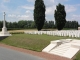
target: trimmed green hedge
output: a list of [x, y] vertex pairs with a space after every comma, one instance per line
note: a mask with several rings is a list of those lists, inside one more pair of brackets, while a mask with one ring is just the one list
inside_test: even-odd
[[10, 34], [24, 34], [24, 32], [10, 32]]

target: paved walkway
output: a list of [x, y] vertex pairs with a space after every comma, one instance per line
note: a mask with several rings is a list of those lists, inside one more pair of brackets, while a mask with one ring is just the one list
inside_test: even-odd
[[41, 52], [37, 52], [29, 50], [24, 49], [11, 46], [6, 45], [4, 44], [0, 44], [0, 60], [70, 60], [70, 59], [58, 56], [45, 53]]
[[32, 55], [30, 54], [24, 53], [10, 49], [4, 47], [0, 47], [0, 60], [46, 60], [37, 56]]

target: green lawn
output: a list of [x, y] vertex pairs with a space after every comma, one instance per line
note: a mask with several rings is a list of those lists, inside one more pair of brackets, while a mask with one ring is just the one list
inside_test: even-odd
[[74, 60], [80, 60], [80, 53], [79, 51], [76, 55], [76, 56]]
[[[50, 41], [61, 39], [68, 39], [70, 37], [61, 37], [55, 36], [41, 35], [36, 35], [22, 34], [13, 34], [13, 35], [2, 40], [0, 42], [1, 43], [9, 45], [18, 47], [31, 50], [41, 52], [39, 51], [43, 51], [41, 50], [46, 47], [48, 44], [49, 46]], [[80, 57], [80, 52], [78, 55], [77, 53], [76, 59], [79, 60], [80, 60], [79, 55]], [[79, 39], [80, 39], [80, 38], [76, 38]]]
[[6, 38], [1, 41], [0, 42], [0, 43], [4, 43], [5, 44], [14, 46], [23, 48], [37, 51], [42, 51], [42, 49], [46, 47], [50, 42], [50, 41], [60, 39], [64, 39], [69, 37], [61, 37], [55, 36], [41, 35], [36, 35], [22, 34], [14, 34], [11, 36]]

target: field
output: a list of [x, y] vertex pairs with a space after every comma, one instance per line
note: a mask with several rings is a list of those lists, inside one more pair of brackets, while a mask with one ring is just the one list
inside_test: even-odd
[[[13, 35], [2, 40], [0, 40], [0, 44], [1, 43], [13, 46], [22, 48], [31, 50], [39, 52], [41, 52], [43, 49], [44, 48], [48, 45], [49, 45], [50, 41], [61, 39], [67, 39], [71, 37], [63, 37], [55, 36], [41, 35], [37, 35], [23, 34], [11, 34]], [[18, 32], [22, 32], [25, 30], [16, 30], [12, 31], [9, 32], [16, 32], [14, 33]], [[80, 53], [78, 53], [76, 57], [77, 60], [79, 60], [80, 58], [79, 59]], [[80, 38], [72, 38], [75, 39], [80, 39]]]

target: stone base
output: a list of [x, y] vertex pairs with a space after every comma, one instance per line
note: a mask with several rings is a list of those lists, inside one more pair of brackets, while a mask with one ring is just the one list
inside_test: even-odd
[[0, 36], [12, 36], [12, 35], [8, 33], [10, 32], [5, 32], [4, 34], [4, 32], [0, 32]]
[[0, 32], [0, 36], [13, 36], [8, 32], [6, 27], [3, 27], [2, 30], [2, 32]]

